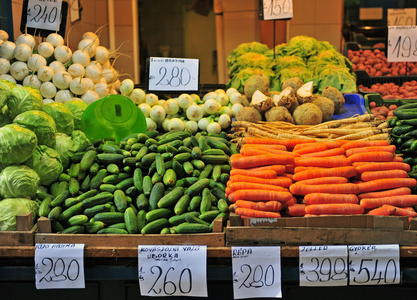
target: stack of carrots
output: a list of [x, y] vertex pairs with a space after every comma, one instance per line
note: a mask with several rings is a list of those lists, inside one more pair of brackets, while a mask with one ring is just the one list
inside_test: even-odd
[[279, 218], [285, 209], [286, 215], [293, 216], [337, 215], [348, 214], [397, 215], [412, 217], [417, 216], [413, 206], [417, 206], [417, 195], [411, 194], [411, 187], [416, 187], [416, 180], [407, 176], [411, 167], [395, 154], [395, 147], [386, 140], [367, 141], [359, 140], [316, 141], [308, 139], [280, 140], [276, 139], [245, 137], [239, 153], [232, 155], [230, 159], [232, 167], [231, 176], [226, 189], [226, 194], [232, 203], [230, 209], [245, 218]]

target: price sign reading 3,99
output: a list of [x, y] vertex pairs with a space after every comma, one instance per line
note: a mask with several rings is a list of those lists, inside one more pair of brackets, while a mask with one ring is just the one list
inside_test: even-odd
[[261, 18], [263, 20], [270, 20], [287, 19], [291, 19], [293, 16], [293, 5], [292, 0], [261, 0], [259, 4], [262, 8], [260, 12]]
[[50, 289], [73, 288], [85, 288], [84, 269], [83, 257], [84, 249], [84, 244], [35, 244], [35, 271], [36, 289]]
[[388, 62], [417, 62], [417, 26], [388, 26], [388, 37], [387, 58]]
[[60, 27], [61, 15], [62, 0], [49, 1], [41, 0], [28, 0], [27, 15], [27, 27], [32, 28], [48, 30], [55, 31]]
[[197, 59], [174, 58], [164, 57], [151, 57], [149, 60], [149, 68], [148, 87], [149, 91], [198, 91], [199, 77], [199, 60]]
[[140, 292], [142, 296], [180, 296], [207, 297], [206, 266], [207, 246], [152, 245], [146, 246], [140, 245], [138, 248], [138, 273]]
[[278, 298], [282, 298], [281, 281], [281, 272], [280, 251], [280, 247], [232, 247], [232, 258], [233, 280], [234, 299], [249, 298], [271, 297]]
[[394, 284], [400, 284], [400, 278], [399, 245], [359, 245], [355, 246], [349, 246], [349, 285], [371, 285]]
[[348, 269], [347, 246], [299, 246], [299, 270], [300, 286], [346, 286], [348, 281]]

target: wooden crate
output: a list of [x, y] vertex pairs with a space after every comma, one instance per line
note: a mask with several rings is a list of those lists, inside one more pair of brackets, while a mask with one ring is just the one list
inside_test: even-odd
[[205, 245], [211, 247], [225, 247], [225, 234], [222, 224], [223, 220], [220, 218], [216, 220], [212, 233], [202, 234], [169, 234], [165, 235], [157, 234], [134, 234], [112, 235], [86, 234], [67, 234], [51, 233], [51, 228], [49, 220], [46, 218], [40, 218], [38, 221], [39, 230], [35, 235], [35, 243], [79, 243], [83, 244], [87, 247], [136, 247], [139, 245]]
[[31, 212], [23, 215], [16, 216], [16, 231], [0, 231], [0, 246], [34, 246], [34, 237], [37, 226], [34, 223], [33, 216]]
[[226, 228], [226, 246], [252, 246], [293, 245], [343, 245], [366, 244], [384, 244], [417, 245], [417, 230], [413, 230], [415, 226], [409, 228], [408, 218], [400, 217], [354, 216], [309, 217], [255, 220], [245, 219], [243, 222], [238, 215], [232, 214]]

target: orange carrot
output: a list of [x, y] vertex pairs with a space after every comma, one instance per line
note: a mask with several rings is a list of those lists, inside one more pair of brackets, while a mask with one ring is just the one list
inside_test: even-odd
[[386, 178], [382, 179], [378, 179], [370, 181], [365, 182], [361, 182], [357, 184], [361, 193], [376, 191], [391, 189], [402, 187], [415, 187], [417, 182], [416, 179], [412, 178]]
[[290, 186], [290, 192], [295, 195], [302, 195], [304, 196], [311, 193], [319, 193], [342, 194], [357, 194], [360, 192], [359, 188], [357, 184], [350, 183], [336, 184], [331, 184], [325, 185], [327, 184], [317, 185], [308, 185], [297, 183], [295, 183]]
[[387, 140], [382, 140], [368, 141], [360, 140], [357, 140], [353, 141], [347, 142], [342, 145], [342, 147], [346, 150], [354, 148], [364, 147], [383, 146], [387, 146], [389, 145], [389, 141]]
[[321, 204], [342, 203], [350, 203], [356, 204], [360, 203], [358, 197], [354, 194], [340, 194], [320, 193], [311, 193], [304, 196], [303, 203], [310, 205], [311, 204]]
[[294, 181], [299, 181], [307, 179], [315, 178], [320, 177], [327, 177], [336, 176], [349, 178], [355, 176], [356, 172], [356, 171], [355, 167], [350, 166], [346, 166], [344, 167], [328, 168], [324, 168], [310, 169], [299, 172], [296, 172], [293, 177]]
[[235, 212], [236, 208], [238, 208], [236, 204], [234, 203], [233, 203], [229, 205], [229, 212]]
[[281, 202], [277, 201], [256, 202], [253, 201], [243, 200], [237, 200], [235, 204], [240, 208], [248, 208], [257, 210], [268, 211], [274, 211], [278, 212], [282, 209], [282, 205]]
[[396, 147], [395, 145], [391, 145], [387, 146], [383, 146], [367, 147], [353, 148], [346, 150], [345, 155], [348, 157], [352, 155], [357, 153], [370, 152], [382, 151], [386, 152], [390, 152], [395, 153]]
[[312, 144], [311, 145], [296, 149], [293, 150], [293, 152], [302, 155], [309, 153], [318, 152], [326, 150], [328, 150], [328, 148], [326, 144], [317, 142]]
[[232, 191], [228, 185], [225, 189], [225, 196], [227, 197]]
[[385, 207], [389, 209], [392, 209], [393, 211], [392, 215], [399, 216], [417, 217], [417, 212], [413, 210], [413, 211], [410, 210], [405, 208], [397, 207], [391, 205], [385, 204], [381, 207]]
[[278, 175], [283, 173], [286, 172], [286, 166], [282, 165], [267, 165], [269, 166], [265, 166], [250, 168], [244, 170], [253, 171], [258, 171], [271, 170], [275, 171]]
[[270, 179], [275, 178], [277, 177], [277, 173], [275, 171], [271, 170], [256, 171], [244, 169], [232, 169], [230, 172], [230, 176], [238, 175], [242, 175], [255, 177], [262, 178]]
[[321, 177], [309, 179], [302, 180], [297, 182], [298, 183], [310, 185], [321, 184], [334, 184], [339, 183], [339, 184], [348, 182], [348, 179], [344, 177], [340, 177], [334, 176], [336, 177]]
[[408, 177], [408, 173], [407, 172], [403, 170], [394, 169], [392, 170], [375, 171], [371, 171], [363, 172], [361, 175], [361, 180], [364, 181], [368, 181], [385, 178], [404, 178]]
[[264, 211], [246, 208], [240, 208], [238, 207], [235, 212], [240, 215], [245, 217], [256, 218], [280, 218], [281, 216], [279, 212], [274, 212]]
[[344, 155], [345, 154], [345, 150], [343, 148], [339, 147], [340, 148], [334, 148], [322, 151], [314, 152], [301, 155], [303, 157], [329, 157], [333, 156]]
[[270, 154], [269, 153], [261, 149], [257, 148], [245, 148], [240, 150], [240, 154], [244, 156], [264, 155]]
[[383, 205], [383, 206], [375, 208], [367, 212], [367, 214], [371, 215], [382, 216], [388, 216], [392, 215], [395, 211], [395, 207], [391, 206], [389, 207], [385, 205]]
[[316, 167], [310, 167], [300, 166], [296, 166], [298, 167], [294, 167], [294, 174], [299, 172], [311, 169], [324, 169], [326, 168]]
[[275, 155], [282, 155], [299, 156], [299, 154], [285, 150], [278, 150], [266, 148], [256, 147], [245, 147], [240, 150], [240, 153], [245, 156], [258, 155], [255, 153], [258, 153], [260, 151], [270, 154]]
[[305, 204], [295, 204], [287, 207], [287, 211], [288, 215], [295, 217], [305, 216]]
[[281, 176], [274, 179], [266, 179], [249, 176], [241, 175], [234, 175], [236, 176], [231, 176], [229, 181], [232, 183], [237, 182], [247, 182], [249, 186], [249, 183], [257, 183], [269, 185], [274, 185], [284, 187], [289, 187], [292, 183], [293, 182], [291, 179], [284, 177]]
[[300, 166], [321, 167], [330, 168], [346, 166], [350, 166], [350, 163], [348, 159], [344, 157], [336, 157], [332, 156], [334, 157], [294, 157], [294, 165], [296, 166]]
[[417, 195], [411, 194], [412, 195], [407, 195], [393, 196], [377, 198], [365, 198], [360, 200], [360, 205], [364, 207], [366, 209], [371, 209], [382, 206], [382, 205], [387, 204], [400, 207], [414, 206], [417, 205]]
[[248, 189], [244, 189], [242, 190], [238, 190], [232, 193], [231, 198], [233, 199], [229, 199], [233, 202], [235, 202], [238, 200], [261, 201], [275, 201], [284, 202], [289, 200], [294, 196], [289, 192], [283, 191], [279, 191]]
[[[341, 147], [346, 141], [336, 140], [338, 141], [319, 141], [314, 143], [317, 144], [324, 144], [326, 145], [328, 149], [337, 148]], [[311, 145], [307, 143], [303, 143], [301, 144], [297, 144], [294, 148], [293, 150], [297, 150], [304, 147], [309, 146]]]
[[295, 174], [288, 173], [284, 173], [283, 172], [282, 177], [285, 177], [291, 179], [292, 183], [294, 180], [293, 179], [293, 175]]
[[243, 169], [269, 165], [282, 164], [280, 165], [292, 164], [294, 161], [294, 157], [289, 155], [275, 155], [268, 154], [264, 155], [244, 156], [241, 157], [235, 156], [234, 155], [230, 156], [230, 161], [232, 168], [236, 168]]
[[393, 162], [403, 162], [404, 161], [403, 157], [397, 155], [393, 158]]
[[350, 163], [363, 161], [361, 162], [392, 162], [393, 159], [395, 155], [391, 152], [381, 151], [382, 152], [378, 152], [374, 151], [376, 152], [369, 152], [357, 153], [352, 155], [347, 158]]
[[293, 196], [290, 200], [283, 202], [281, 202], [282, 206], [282, 209], [285, 209], [289, 207], [290, 206], [297, 204], [297, 199], [294, 197]]
[[241, 146], [241, 149], [248, 148], [248, 147], [265, 148], [271, 149], [280, 150], [286, 151], [287, 150], [285, 146], [284, 145], [276, 144], [245, 144]]
[[407, 187], [399, 187], [401, 188], [397, 188], [379, 191], [363, 193], [360, 193], [358, 196], [359, 199], [368, 198], [376, 198], [392, 196], [401, 195], [407, 195], [411, 194], [411, 189]]
[[351, 165], [355, 167], [364, 165], [369, 164], [376, 164], [376, 162], [353, 162]]
[[403, 170], [409, 173], [410, 169], [410, 165], [406, 163], [400, 162], [381, 162], [379, 163], [372, 163], [361, 165], [356, 167], [356, 171], [359, 175], [360, 174], [367, 171], [376, 171], [387, 170], [396, 169]]
[[335, 204], [320, 204], [306, 205], [305, 210], [306, 214], [314, 214], [318, 215], [327, 214], [340, 214], [344, 215], [359, 214], [363, 214], [365, 209], [361, 206], [357, 204], [345, 203], [337, 203]]
[[266, 184], [255, 183], [241, 182], [232, 182], [234, 183], [230, 183], [228, 187], [231, 193], [232, 192], [243, 189], [261, 189], [265, 190], [284, 191], [289, 191], [288, 189], [283, 187], [274, 185]]
[[[270, 144], [281, 145], [292, 144], [288, 142], [291, 140], [283, 140], [277, 139], [263, 138], [245, 137], [242, 140], [243, 144]], [[291, 142], [294, 143], [295, 141]], [[315, 140], [310, 140], [313, 141]]]

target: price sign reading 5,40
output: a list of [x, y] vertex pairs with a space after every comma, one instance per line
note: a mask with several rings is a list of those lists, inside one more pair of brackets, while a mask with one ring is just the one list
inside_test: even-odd
[[348, 271], [347, 246], [299, 246], [299, 268], [300, 286], [346, 286], [348, 279]]
[[79, 288], [85, 288], [83, 256], [84, 244], [35, 244], [35, 270], [36, 288], [41, 289]]
[[233, 288], [234, 290], [234, 299], [249, 298], [271, 297], [278, 298], [282, 298], [281, 287], [280, 247], [232, 247]]
[[171, 58], [165, 57], [151, 57], [149, 60], [149, 91], [198, 91], [199, 77], [199, 60], [197, 59]]
[[349, 246], [349, 285], [370, 285], [393, 284], [400, 284], [400, 278], [399, 247], [398, 245], [360, 245], [356, 246]]
[[417, 61], [417, 26], [388, 26], [388, 37], [387, 58], [389, 62], [413, 62]]
[[260, 0], [259, 5], [262, 8], [260, 12], [260, 16], [262, 20], [270, 20], [287, 19], [291, 19], [293, 16], [293, 5], [292, 0]]
[[206, 256], [207, 246], [159, 246], [155, 245], [153, 246], [138, 246], [138, 255], [139, 285], [142, 296], [180, 296], [207, 297], [206, 268]]
[[61, 14], [62, 0], [49, 1], [41, 0], [28, 0], [27, 15], [27, 27], [32, 28], [48, 30], [56, 31], [59, 28], [61, 19]]

